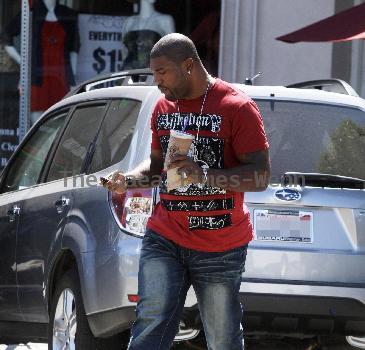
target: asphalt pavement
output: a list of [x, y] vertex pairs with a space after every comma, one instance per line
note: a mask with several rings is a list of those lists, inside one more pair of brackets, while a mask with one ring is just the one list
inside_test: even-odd
[[[326, 337], [318, 339], [302, 339], [269, 337], [265, 337], [261, 336], [260, 338], [256, 338], [250, 337], [245, 339], [245, 350], [355, 350], [357, 349], [348, 345], [344, 337]], [[196, 342], [194, 343], [186, 342], [183, 344], [178, 344], [173, 347], [173, 350], [207, 350], [207, 349], [203, 342]]]
[[[347, 344], [344, 337], [329, 337], [323, 338], [319, 341], [322, 343], [320, 347], [310, 339], [301, 340], [289, 338], [281, 338], [281, 339], [269, 337], [260, 337], [259, 339], [252, 338], [246, 339], [245, 346], [245, 350], [355, 350], [357, 349]], [[29, 343], [25, 345], [0, 345], [0, 350], [48, 350], [47, 344], [41, 344]], [[205, 350], [207, 349], [203, 342], [196, 341], [194, 342], [186, 342], [174, 345], [172, 350]]]

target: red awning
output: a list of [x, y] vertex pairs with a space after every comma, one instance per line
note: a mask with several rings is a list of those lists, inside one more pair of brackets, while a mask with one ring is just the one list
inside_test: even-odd
[[276, 38], [278, 40], [289, 43], [304, 42], [332, 42], [345, 41], [357, 39], [365, 39], [365, 3], [364, 3], [329, 17], [293, 32]]

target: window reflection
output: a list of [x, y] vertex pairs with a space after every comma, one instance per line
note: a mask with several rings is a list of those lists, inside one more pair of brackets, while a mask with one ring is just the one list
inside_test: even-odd
[[365, 123], [364, 112], [358, 109], [331, 105], [294, 102], [256, 100], [262, 114], [270, 146], [270, 154], [273, 178], [278, 179], [287, 171], [311, 173], [325, 173], [365, 179], [365, 167], [364, 162], [360, 161], [365, 153]]
[[17, 190], [35, 185], [38, 181], [45, 162], [52, 145], [59, 131], [66, 119], [67, 113], [63, 113], [61, 114], [50, 118], [39, 127], [19, 152], [16, 159], [12, 162], [11, 167], [6, 177], [5, 183], [1, 193]]
[[[32, 6], [31, 67], [31, 101], [30, 105], [31, 115], [31, 124], [34, 124], [36, 120], [40, 117], [41, 113], [64, 97], [69, 90], [71, 86], [75, 85], [75, 80], [77, 56], [79, 49], [78, 19], [76, 11], [66, 6], [62, 5], [56, 0], [34, 0]], [[21, 14], [19, 13], [6, 27], [6, 34], [8, 45], [8, 50], [17, 52], [18, 49], [12, 45], [14, 38], [20, 34], [21, 30]]]
[[329, 138], [329, 144], [327, 149], [321, 152], [318, 164], [319, 172], [333, 174], [339, 174], [358, 178], [365, 179], [365, 163], [359, 160], [364, 158], [365, 150], [365, 126], [362, 127], [350, 118], [341, 122], [335, 130], [331, 134]]
[[[0, 3], [0, 172], [6, 165], [10, 157], [17, 146], [18, 142], [17, 127], [18, 129], [19, 103], [18, 85], [20, 76], [19, 73], [19, 65], [17, 59], [12, 52], [8, 51], [9, 43], [5, 30], [9, 21], [19, 12], [20, 5], [18, 1], [1, 0]], [[12, 46], [19, 48], [19, 38], [15, 37], [11, 42]]]
[[140, 7], [138, 15], [131, 16], [126, 18], [122, 29], [123, 35], [123, 43], [127, 50], [127, 55], [124, 61], [123, 68], [124, 70], [131, 69], [144, 68], [149, 66], [149, 54], [154, 44], [163, 36], [170, 33], [175, 32], [175, 24], [172, 16], [156, 11], [154, 5], [156, 1], [154, 0], [140, 0]]

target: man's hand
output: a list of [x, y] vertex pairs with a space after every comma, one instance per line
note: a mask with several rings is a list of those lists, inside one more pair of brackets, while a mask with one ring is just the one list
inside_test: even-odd
[[177, 173], [184, 179], [188, 182], [193, 183], [202, 183], [202, 178], [203, 180], [204, 174], [202, 168], [195, 162], [189, 157], [185, 155], [176, 155], [172, 157], [168, 166], [168, 169], [178, 168]]
[[127, 185], [125, 176], [122, 172], [118, 171], [115, 171], [111, 173], [105, 178], [107, 181], [103, 181], [103, 178], [100, 179], [100, 183], [102, 186], [110, 191], [115, 192], [118, 194], [122, 194], [126, 192], [127, 190]]

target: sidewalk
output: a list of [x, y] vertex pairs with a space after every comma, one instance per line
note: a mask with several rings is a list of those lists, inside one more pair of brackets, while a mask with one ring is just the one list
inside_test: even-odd
[[46, 350], [48, 349], [48, 345], [46, 344], [33, 343], [29, 343], [25, 345], [0, 345], [0, 350]]

